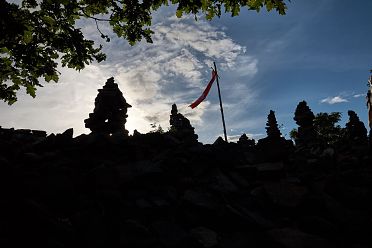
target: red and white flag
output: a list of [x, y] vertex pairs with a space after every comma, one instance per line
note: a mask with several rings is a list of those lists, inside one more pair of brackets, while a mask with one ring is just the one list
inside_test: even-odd
[[213, 83], [215, 80], [217, 76], [217, 74], [215, 70], [213, 70], [212, 73], [212, 77], [207, 86], [200, 97], [196, 100], [190, 105], [189, 105], [193, 110], [196, 107], [205, 99], [209, 92]]

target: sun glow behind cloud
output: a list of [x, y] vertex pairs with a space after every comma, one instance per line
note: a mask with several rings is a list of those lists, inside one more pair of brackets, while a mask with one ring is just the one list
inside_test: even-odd
[[[169, 17], [156, 18], [157, 22], [153, 24], [153, 45], [143, 42], [131, 47], [124, 41], [117, 38], [112, 34], [111, 42], [104, 44], [104, 50], [107, 55], [107, 61], [100, 64], [92, 64], [79, 73], [68, 68], [60, 68], [61, 74], [60, 83], [47, 85], [38, 91], [36, 99], [32, 99], [23, 93], [16, 104], [10, 107], [4, 104], [0, 105], [3, 114], [1, 122], [4, 126], [22, 128], [45, 129], [49, 132], [61, 132], [70, 127], [75, 128], [75, 135], [82, 133], [90, 133], [84, 126], [83, 121], [94, 108], [94, 100], [98, 89], [102, 87], [107, 78], [114, 76], [125, 98], [133, 107], [129, 109], [126, 127], [131, 133], [136, 129], [141, 132], [148, 132], [151, 128], [151, 123], [160, 124], [166, 131], [169, 125], [169, 117], [172, 103], [177, 103], [180, 112], [189, 118], [197, 133], [204, 132], [204, 137], [209, 136], [213, 137], [220, 132], [220, 123], [215, 121], [204, 125], [212, 113], [216, 115], [213, 119], [220, 118], [218, 104], [214, 96], [209, 95], [205, 101], [193, 110], [187, 106], [200, 95], [210, 78], [212, 62], [216, 61], [219, 68], [224, 77], [230, 76], [233, 81], [233, 86], [225, 86], [229, 90], [229, 94], [225, 101], [227, 108], [231, 108], [230, 119], [237, 118], [238, 113], [233, 110], [236, 105], [252, 100], [254, 93], [245, 82], [241, 81], [240, 77], [253, 77], [257, 72], [257, 60], [246, 53], [246, 48], [238, 44], [221, 29], [217, 29], [208, 22], [201, 19], [196, 22], [192, 17], [181, 18]], [[99, 45], [100, 41], [94, 22], [82, 22], [82, 29], [88, 38], [95, 40]], [[109, 32], [109, 27], [103, 26], [99, 28], [105, 33]]]

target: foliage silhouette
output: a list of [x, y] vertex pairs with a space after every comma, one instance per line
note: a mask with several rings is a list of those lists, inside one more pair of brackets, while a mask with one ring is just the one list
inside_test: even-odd
[[[317, 114], [313, 120], [313, 124], [317, 139], [321, 144], [326, 145], [333, 145], [341, 141], [345, 135], [345, 131], [340, 125], [336, 125], [341, 119], [341, 112], [324, 113], [322, 112]], [[298, 139], [298, 133], [297, 129], [292, 129], [290, 132], [290, 137], [295, 140]]]
[[345, 134], [345, 131], [341, 126], [337, 124], [340, 121], [341, 117], [341, 112], [323, 113], [321, 112], [316, 115], [314, 121], [314, 126], [317, 136], [318, 139], [322, 144], [327, 145], [333, 145], [341, 141]]
[[200, 12], [209, 20], [221, 15], [222, 10], [234, 16], [238, 15], [241, 8], [245, 7], [251, 10], [260, 11], [264, 6], [269, 11], [275, 9], [279, 14], [284, 15], [286, 10], [285, 0], [264, 0], [234, 1], [228, 0], [206, 1], [152, 0], [136, 1], [123, 1], [115, 0], [109, 1], [87, 0], [77, 1], [57, 0], [53, 1], [47, 0], [38, 1], [34, 0], [23, 0], [20, 6], [0, 0], [0, 99], [10, 104], [17, 102], [17, 91], [22, 87], [26, 88], [26, 92], [34, 98], [37, 87], [42, 87], [38, 80], [43, 77], [47, 83], [51, 81], [57, 82], [60, 74], [57, 70], [58, 60], [60, 58], [62, 65], [73, 69], [80, 70], [93, 61], [101, 62], [107, 57], [101, 50], [103, 45], [95, 46], [94, 41], [86, 39], [80, 29], [76, 27], [76, 21], [83, 18], [93, 19], [96, 23], [97, 29], [103, 39], [109, 43], [110, 38], [99, 30], [98, 22], [108, 22], [115, 34], [126, 40], [132, 45], [143, 39], [151, 43], [151, 36], [153, 32], [150, 28], [152, 18], [151, 14], [162, 6], [177, 5], [176, 16], [180, 17], [184, 14], [192, 14], [196, 17]]

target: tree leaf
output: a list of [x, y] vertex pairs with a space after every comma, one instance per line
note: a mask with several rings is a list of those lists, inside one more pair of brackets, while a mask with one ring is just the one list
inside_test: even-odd
[[23, 41], [27, 44], [31, 42], [33, 38], [32, 33], [31, 31], [27, 30], [25, 31], [24, 32], [23, 37]]

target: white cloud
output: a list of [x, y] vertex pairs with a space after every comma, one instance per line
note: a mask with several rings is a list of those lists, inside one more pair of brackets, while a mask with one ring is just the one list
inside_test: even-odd
[[352, 96], [355, 98], [363, 97], [366, 95], [364, 94], [356, 94]]
[[[113, 71], [127, 100], [134, 107], [129, 111], [128, 127], [130, 131], [135, 128], [143, 132], [149, 131], [150, 127], [149, 120], [156, 120], [165, 130], [169, 125], [169, 116], [172, 103], [177, 103], [180, 112], [187, 116], [198, 131], [202, 131], [205, 111], [206, 107], [210, 111], [218, 110], [218, 104], [212, 104], [208, 99], [192, 111], [187, 106], [200, 95], [210, 77], [212, 61], [216, 61], [220, 69], [235, 75], [252, 76], [257, 73], [257, 60], [245, 54], [246, 48], [236, 43], [223, 32], [218, 30], [207, 22], [202, 20], [196, 22], [191, 18], [178, 19], [170, 17], [153, 26], [155, 32], [153, 39], [153, 44], [142, 43], [129, 49], [124, 49], [108, 55], [115, 58], [111, 64], [115, 64], [116, 71]], [[245, 101], [254, 93], [247, 94], [242, 97], [238, 95], [249, 91], [245, 82], [236, 82], [234, 88], [229, 92], [233, 99], [239, 98]], [[239, 71], [233, 68], [239, 62]], [[118, 58], [125, 58], [123, 61]], [[227, 100], [226, 105], [230, 104]]]
[[323, 103], [327, 103], [333, 105], [331, 104], [336, 104], [346, 102], [348, 102], [348, 100], [340, 96], [337, 96], [333, 97], [328, 97], [324, 99], [323, 99], [319, 102]]

